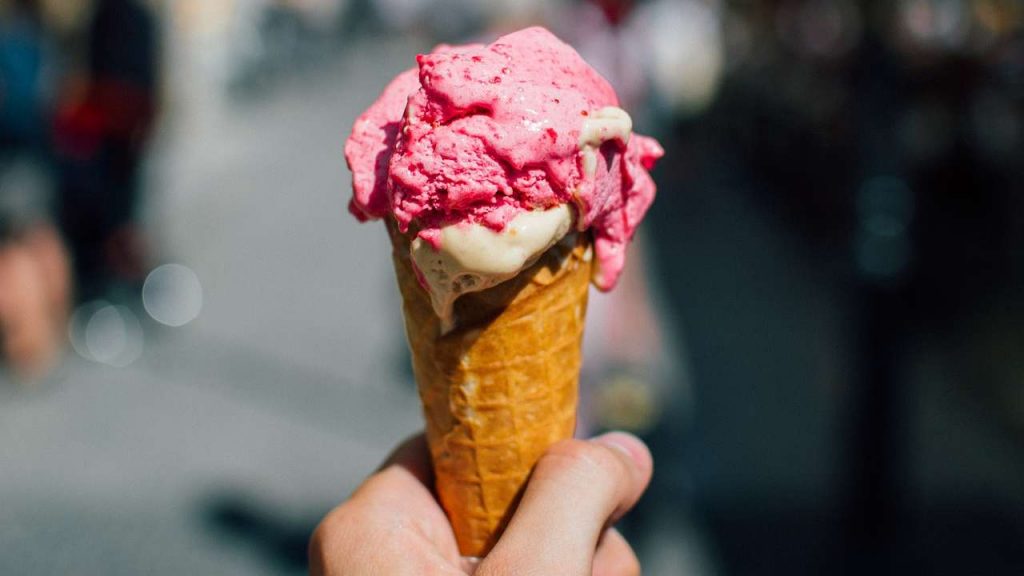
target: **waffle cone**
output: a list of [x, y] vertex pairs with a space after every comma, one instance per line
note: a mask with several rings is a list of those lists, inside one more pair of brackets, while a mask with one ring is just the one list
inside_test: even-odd
[[453, 526], [462, 555], [483, 557], [497, 540], [509, 518], [534, 464], [550, 445], [574, 435], [581, 346], [591, 268], [590, 241], [586, 234], [575, 235], [551, 248], [532, 265], [512, 279], [484, 291], [462, 295], [455, 302], [455, 329], [444, 335], [427, 293], [419, 284], [410, 261], [408, 237], [390, 227], [393, 260], [404, 303], [405, 324], [417, 383], [425, 414], [427, 438], [433, 462], [438, 496]]

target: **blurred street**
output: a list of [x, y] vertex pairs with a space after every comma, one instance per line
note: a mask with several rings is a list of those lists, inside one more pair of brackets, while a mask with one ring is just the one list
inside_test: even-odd
[[393, 77], [438, 42], [474, 42], [537, 22], [549, 27], [611, 81], [640, 133], [658, 138], [667, 154], [652, 172], [659, 191], [629, 257], [634, 277], [606, 296], [590, 291], [578, 435], [622, 428], [635, 432], [651, 447], [657, 470], [644, 498], [618, 525], [650, 575], [1024, 574], [1024, 163], [1024, 5], [1014, 0], [817, 1], [585, 0], [502, 2], [438, 0], [0, 0], [0, 574], [304, 575], [309, 533], [404, 438], [422, 427], [385, 230], [380, 223], [359, 224], [346, 210], [352, 187], [342, 150], [354, 120]]
[[197, 320], [177, 330], [147, 323], [143, 356], [122, 370], [89, 362], [69, 351], [59, 375], [35, 390], [0, 385], [0, 574], [261, 574], [303, 572], [307, 535], [323, 512], [342, 500], [396, 442], [420, 426], [418, 402], [401, 369], [400, 314], [383, 229], [359, 225], [344, 212], [349, 178], [340, 149], [353, 119], [416, 48], [391, 42], [351, 48], [365, 57], [343, 59], [323, 65], [314, 76], [286, 79], [267, 94], [239, 105], [214, 101], [215, 91], [180, 91], [168, 114], [177, 115], [156, 143], [159, 162], [149, 168], [153, 200], [145, 213], [156, 225], [158, 260], [183, 264], [195, 271], [203, 287], [203, 308]]

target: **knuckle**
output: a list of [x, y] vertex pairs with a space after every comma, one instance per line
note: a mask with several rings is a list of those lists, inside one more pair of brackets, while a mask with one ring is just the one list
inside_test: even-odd
[[545, 465], [585, 481], [594, 482], [617, 483], [630, 474], [622, 458], [613, 452], [610, 448], [589, 442], [578, 440], [567, 440], [554, 445], [545, 454], [538, 465]]

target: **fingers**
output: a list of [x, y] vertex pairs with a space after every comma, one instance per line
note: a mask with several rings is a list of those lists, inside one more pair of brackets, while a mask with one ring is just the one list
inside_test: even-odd
[[622, 535], [615, 528], [609, 528], [604, 533], [594, 555], [592, 576], [639, 576], [641, 572], [640, 563], [631, 547]]
[[[589, 441], [571, 440], [556, 444], [538, 461], [518, 508], [502, 538], [481, 565], [478, 575], [515, 573], [530, 574], [591, 575], [597, 542], [605, 529], [634, 505], [650, 481], [653, 465], [649, 451], [638, 438], [622, 433], [611, 433]], [[608, 550], [605, 554], [622, 553], [618, 535], [606, 538]]]

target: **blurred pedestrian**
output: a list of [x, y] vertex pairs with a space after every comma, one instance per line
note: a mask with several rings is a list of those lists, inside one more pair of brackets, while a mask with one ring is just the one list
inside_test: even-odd
[[60, 237], [52, 223], [50, 187], [45, 162], [46, 126], [45, 69], [47, 65], [47, 39], [40, 6], [36, 0], [0, 0], [0, 359], [17, 378], [29, 380], [42, 377], [54, 363], [63, 345], [64, 323], [67, 317], [70, 283], [68, 258]]
[[138, 283], [145, 272], [145, 253], [136, 220], [141, 188], [141, 166], [158, 110], [159, 58], [158, 27], [151, 9], [136, 0], [98, 0], [88, 31], [86, 68], [84, 78], [63, 95], [55, 125], [55, 148], [59, 170], [60, 222], [74, 255], [76, 272], [83, 299], [99, 296], [114, 283]]

